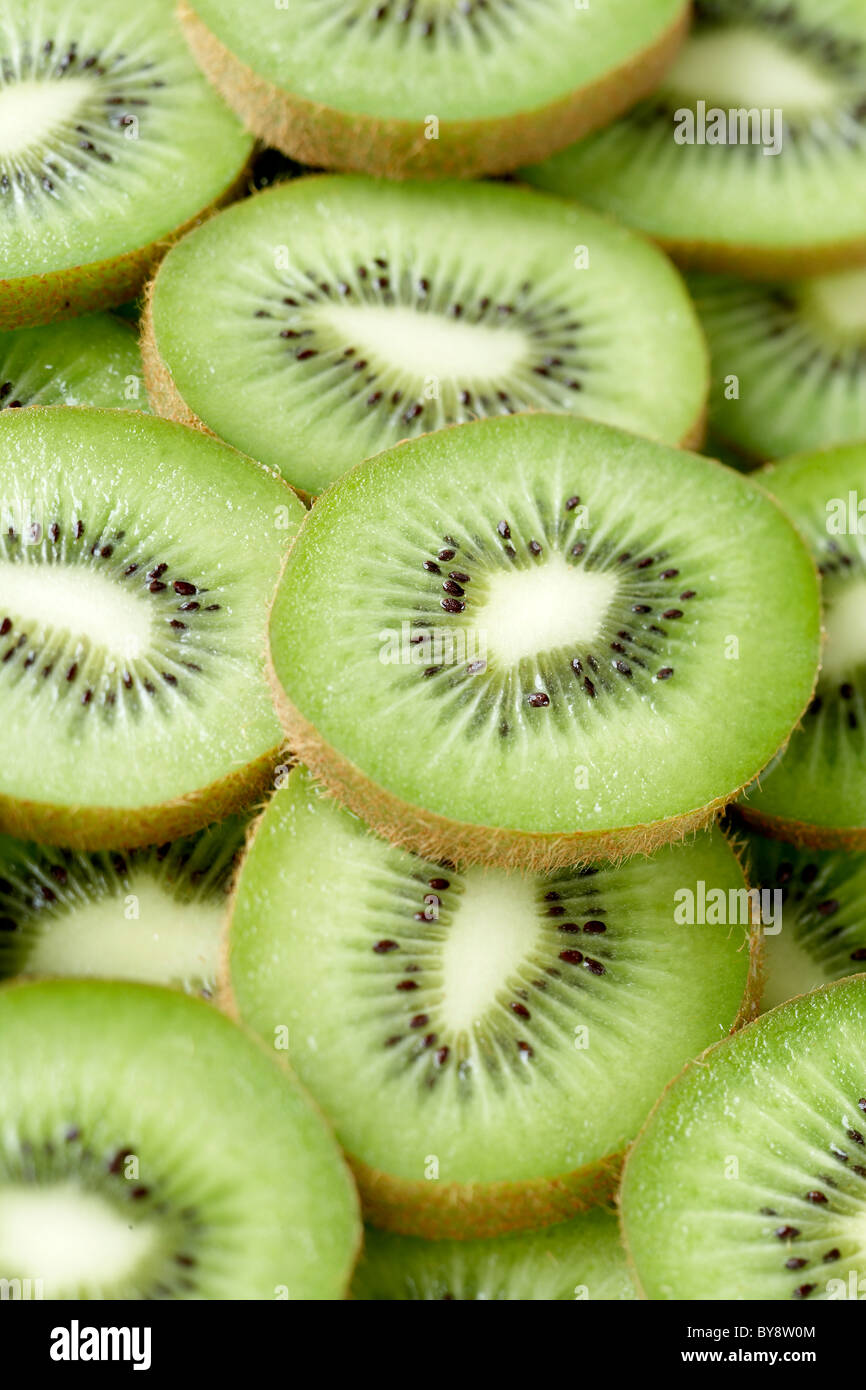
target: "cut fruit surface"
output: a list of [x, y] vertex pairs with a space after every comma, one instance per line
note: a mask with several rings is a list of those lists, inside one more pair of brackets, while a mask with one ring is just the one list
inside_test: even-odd
[[15, 0], [0, 1], [0, 328], [12, 328], [124, 302], [136, 292], [157, 257], [157, 245], [227, 194], [242, 173], [253, 146], [234, 114], [225, 108], [195, 66], [180, 37], [170, 0], [142, 0], [131, 8], [120, 0], [42, 0], [38, 6], [23, 6]]
[[866, 1248], [866, 980], [862, 974], [781, 1006], [691, 1063], [661, 1099], [627, 1160], [621, 1195], [625, 1239], [644, 1295], [654, 1300], [832, 1300], [863, 1297]]
[[216, 982], [220, 937], [227, 911], [227, 897], [245, 839], [246, 818], [234, 817], [195, 836], [147, 850], [86, 855], [34, 845], [0, 836], [0, 977], [88, 977], [126, 979], [174, 986], [212, 998]]
[[192, 430], [129, 412], [58, 408], [0, 413], [2, 456], [0, 568], [0, 826], [9, 833], [82, 849], [159, 843], [188, 833], [242, 805], [270, 781], [280, 737], [264, 674], [266, 611], [289, 540], [303, 513], [301, 502], [279, 479], [234, 451]]
[[352, 1298], [367, 1301], [565, 1301], [632, 1300], [637, 1297], [626, 1263], [615, 1213], [598, 1206], [569, 1221], [534, 1232], [484, 1240], [430, 1241], [367, 1228], [363, 1254], [352, 1284]]
[[531, 182], [606, 210], [652, 234], [686, 263], [712, 270], [733, 270], [770, 277], [807, 275], [866, 262], [866, 13], [860, 0], [798, 0], [780, 7], [774, 0], [697, 0], [695, 27], [658, 89], [619, 121], [525, 172]]
[[226, 211], [179, 242], [166, 258], [155, 281], [143, 343], [148, 389], [158, 413], [189, 422], [200, 421], [224, 439], [277, 469], [306, 493], [317, 493], [354, 463], [406, 438], [458, 422], [527, 409], [572, 411], [675, 444], [701, 436], [707, 385], [706, 347], [684, 284], [667, 259], [646, 241], [596, 215], [529, 190], [499, 185], [388, 185], [357, 177], [327, 176], [293, 181]]
[[689, 14], [683, 0], [607, 0], [603, 7], [566, 0], [512, 0], [507, 4], [470, 0], [411, 0], [409, 4], [374, 0], [296, 0], [276, 8], [243, 6], [236, 0], [196, 0], [181, 6], [181, 16], [193, 53], [215, 85], [260, 138], [309, 165], [354, 169], [393, 177], [479, 174], [506, 170], [556, 149], [611, 118], [653, 88], [681, 42]]
[[711, 420], [712, 428], [751, 458], [763, 461], [810, 450], [858, 442], [866, 438], [866, 270], [851, 270], [784, 284], [766, 285], [727, 277], [693, 275], [689, 281], [711, 348]]
[[766, 764], [801, 715], [814, 684], [819, 644], [817, 581], [813, 565], [791, 525], [760, 489], [720, 465], [572, 417], [536, 414], [459, 426], [398, 447], [353, 469], [315, 505], [292, 548], [271, 615], [271, 652], [279, 704], [290, 740], [302, 761], [375, 828], [431, 857], [545, 867], [649, 848], [703, 822]]
[[161, 1300], [339, 1299], [346, 1289], [360, 1236], [356, 1196], [336, 1143], [322, 1118], [286, 1071], [232, 1023], [206, 1004], [153, 986], [101, 982], [48, 981], [4, 987], [0, 994], [0, 1279], [28, 1281], [44, 1299]]
[[127, 324], [108, 314], [94, 314], [74, 320], [0, 334], [0, 409], [37, 405], [77, 405], [122, 408], [148, 412], [149, 406], [143, 382], [141, 358], [135, 333]]
[[795, 457], [766, 467], [758, 476], [798, 527], [811, 549], [822, 577], [825, 636], [821, 674], [813, 701], [788, 747], [743, 799], [741, 808], [747, 819], [788, 841], [821, 847], [866, 847], [866, 492], [866, 444]]
[[[866, 856], [855, 852], [802, 849], [754, 834], [749, 836], [746, 852], [748, 881], [761, 891], [765, 926], [763, 1009], [768, 1009], [820, 986], [862, 971], [866, 962]], [[773, 930], [765, 927], [769, 919]]]
[[[262, 817], [238, 880], [227, 947], [227, 1000], [267, 1043], [287, 1049], [288, 1061], [331, 1119], [357, 1175], [371, 1221], [413, 1234], [462, 1237], [550, 1223], [610, 1192], [623, 1146], [634, 1136], [658, 1091], [695, 1050], [727, 1031], [749, 1007], [752, 986], [749, 906], [739, 863], [719, 831], [654, 856], [540, 877], [427, 862], [374, 836], [297, 770]], [[681, 904], [719, 889], [723, 917], [682, 914]]]

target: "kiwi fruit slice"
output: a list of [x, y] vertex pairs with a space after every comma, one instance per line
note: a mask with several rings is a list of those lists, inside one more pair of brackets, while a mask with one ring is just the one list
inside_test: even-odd
[[825, 636], [821, 674], [813, 700], [789, 744], [742, 799], [740, 809], [747, 820], [770, 835], [809, 847], [866, 848], [866, 630], [863, 616], [866, 597], [866, 504], [858, 500], [866, 496], [866, 445], [862, 444], [800, 456], [766, 466], [757, 476], [794, 521], [812, 551], [822, 578]]
[[504, 171], [554, 150], [610, 119], [653, 88], [681, 42], [689, 18], [686, 0], [605, 0], [604, 6], [566, 0], [512, 0], [506, 5], [480, 0], [341, 0], [323, 10], [319, 0], [297, 0], [276, 7], [246, 7], [234, 0], [198, 0], [181, 6], [181, 19], [194, 55], [212, 82], [258, 137], [304, 163], [398, 177], [468, 176]]
[[722, 1041], [692, 1063], [662, 1097], [627, 1160], [620, 1197], [625, 1239], [642, 1293], [653, 1300], [821, 1300], [863, 1296], [863, 1221], [866, 1192], [866, 976], [858, 974], [776, 1008], [733, 1037]]
[[366, 1228], [364, 1250], [352, 1283], [352, 1297], [366, 1301], [560, 1301], [635, 1300], [636, 1293], [619, 1236], [616, 1214], [605, 1207], [595, 1207], [569, 1221], [535, 1231], [488, 1239], [431, 1241]]
[[55, 980], [5, 986], [0, 997], [0, 1278], [37, 1281], [44, 1299], [264, 1300], [341, 1298], [347, 1289], [360, 1237], [356, 1193], [331, 1132], [287, 1070], [213, 1007], [176, 992], [148, 985], [98, 981]]
[[183, 837], [245, 805], [271, 783], [281, 738], [264, 670], [267, 610], [289, 540], [304, 511], [301, 503], [279, 478], [229, 448], [195, 431], [134, 412], [64, 407], [0, 411], [0, 450], [3, 460], [0, 549], [0, 832], [83, 850], [140, 846]]
[[[363, 823], [318, 790], [305, 770], [296, 769], [274, 796], [257, 827], [238, 879], [227, 941], [222, 1001], [287, 1059], [333, 1123], [357, 1177], [371, 1222], [411, 1235], [465, 1238], [552, 1223], [610, 1193], [624, 1146], [633, 1138], [659, 1091], [686, 1059], [749, 1013], [755, 982], [744, 880], [737, 858], [718, 829], [647, 858], [540, 876], [424, 860], [371, 834]], [[677, 895], [703, 882], [735, 906], [722, 925], [679, 925]]]
[[760, 461], [866, 440], [866, 270], [849, 270], [787, 283], [765, 284], [726, 277], [694, 274], [689, 281], [710, 346], [712, 367], [711, 427], [744, 454]]
[[146, 849], [85, 854], [39, 846], [0, 835], [0, 978], [81, 977], [131, 979], [177, 987], [210, 999], [215, 993], [220, 939], [234, 874], [244, 843], [247, 821], [240, 815], [185, 839]]
[[768, 930], [765, 919], [764, 980], [762, 1008], [766, 1010], [817, 987], [863, 970], [866, 959], [866, 856], [855, 852], [804, 849], [751, 833], [746, 844], [747, 878], [760, 892], [779, 896], [764, 899], [768, 907], [781, 907]]
[[0, 329], [15, 328], [119, 304], [134, 296], [155, 263], [162, 243], [240, 186], [253, 142], [198, 71], [179, 34], [171, 0], [137, 0], [132, 8], [122, 0], [41, 0], [38, 5], [22, 5], [19, 0], [0, 1]]
[[765, 765], [801, 715], [815, 683], [819, 647], [818, 583], [810, 556], [785, 516], [750, 480], [708, 460], [573, 417], [538, 413], [466, 424], [411, 441], [354, 468], [315, 504], [291, 549], [269, 620], [277, 705], [298, 758], [375, 829], [431, 858], [545, 868], [650, 849], [704, 823]]
[[149, 411], [149, 405], [143, 383], [141, 358], [135, 333], [127, 324], [108, 313], [98, 313], [34, 328], [22, 329], [0, 334], [0, 410], [35, 405], [87, 405]]
[[354, 175], [301, 178], [225, 211], [174, 246], [156, 276], [144, 331], [145, 380], [157, 413], [189, 423], [199, 423], [283, 474], [306, 494], [317, 493], [354, 463], [400, 441], [453, 423], [530, 408], [576, 412], [672, 443], [701, 439], [708, 381], [705, 343], [691, 301], [676, 271], [658, 249], [606, 219], [530, 190], [499, 184], [386, 185]]
[[866, 262], [866, 8], [858, 0], [696, 0], [694, 29], [657, 90], [618, 121], [524, 172], [529, 181], [611, 212], [656, 237], [684, 263], [715, 271], [729, 271], [770, 278], [810, 276]]

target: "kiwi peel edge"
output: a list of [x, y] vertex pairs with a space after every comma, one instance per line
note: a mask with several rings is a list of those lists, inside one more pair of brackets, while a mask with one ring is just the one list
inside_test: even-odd
[[214, 199], [180, 226], [158, 239], [112, 258], [39, 274], [0, 280], [0, 331], [31, 327], [104, 309], [110, 309], [135, 299], [165, 253], [173, 243], [246, 191], [252, 154], [243, 167]]
[[446, 122], [435, 142], [425, 139], [423, 120], [378, 119], [345, 112], [281, 90], [240, 60], [210, 31], [186, 0], [179, 0], [178, 17], [191, 51], [207, 78], [255, 135], [286, 155], [310, 166], [380, 174], [393, 179], [459, 177], [509, 172], [518, 166], [537, 162], [606, 123], [656, 87], [684, 41], [690, 24], [690, 7], [685, 7], [656, 41], [618, 67], [585, 86], [536, 110], [498, 119], [481, 119]]

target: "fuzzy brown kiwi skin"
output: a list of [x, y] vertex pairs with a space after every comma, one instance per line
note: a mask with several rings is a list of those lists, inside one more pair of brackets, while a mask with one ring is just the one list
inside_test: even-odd
[[185, 0], [179, 0], [178, 17], [194, 57], [206, 76], [254, 134], [290, 157], [312, 166], [377, 174], [394, 179], [468, 177], [506, 172], [539, 161], [610, 121], [653, 90], [677, 54], [690, 26], [690, 6], [684, 5], [679, 15], [659, 38], [614, 71], [546, 106], [504, 118], [441, 122], [438, 140], [425, 139], [424, 120], [383, 119], [339, 110], [281, 90], [236, 58], [209, 29]]
[[662, 237], [653, 238], [682, 269], [726, 273], [752, 279], [773, 281], [806, 278], [840, 270], [860, 268], [866, 264], [866, 236], [859, 238], [800, 248], [790, 247], [764, 247], [684, 240]]
[[[402, 1178], [376, 1170], [351, 1153], [345, 1153], [360, 1192], [365, 1219], [373, 1225], [393, 1233], [432, 1239], [468, 1239], [493, 1237], [555, 1224], [614, 1197], [619, 1189], [626, 1149], [608, 1154], [594, 1163], [561, 1175], [522, 1182], [444, 1183]], [[231, 982], [231, 929], [243, 863], [242, 859], [233, 884], [221, 940], [216, 1000], [219, 1008], [241, 1023], [242, 1019]], [[744, 994], [730, 1030], [732, 1034], [757, 1017], [763, 986], [763, 938], [753, 925], [748, 938], [749, 966]], [[263, 816], [259, 816], [248, 830], [244, 858], [248, 855]]]
[[532, 833], [454, 821], [402, 800], [369, 780], [357, 767], [324, 740], [284, 693], [269, 655], [268, 673], [274, 701], [294, 756], [307, 767], [319, 783], [384, 838], [436, 863], [446, 859], [459, 865], [476, 865], [523, 870], [540, 874], [602, 859], [617, 863], [635, 854], [650, 854], [661, 846], [684, 839], [688, 834], [706, 828], [729, 801], [740, 794], [741, 788], [680, 816], [668, 820], [596, 832]]
[[[680, 1072], [667, 1084], [655, 1103], [635, 1139], [626, 1152], [616, 1201], [620, 1239], [626, 1254], [628, 1269], [640, 1298], [645, 1301], [648, 1297], [640, 1280], [628, 1240], [622, 1207], [622, 1195], [627, 1175], [629, 1163], [669, 1092], [692, 1068], [704, 1066], [714, 1052], [730, 1044], [734, 1034], [742, 1030], [735, 1028], [725, 1037], [707, 1048], [695, 1058], [686, 1063]], [[866, 983], [866, 972], [827, 983], [784, 1002], [765, 1012], [746, 1021], [749, 1027], [760, 1028], [771, 1015], [799, 999], [831, 990], [854, 979], [859, 979]]]
[[185, 837], [254, 804], [273, 784], [274, 768], [282, 761], [278, 745], [242, 768], [200, 790], [165, 802], [135, 807], [61, 805], [0, 795], [0, 832], [22, 839], [84, 852], [112, 849], [136, 849]]
[[246, 191], [252, 154], [240, 171], [214, 200], [179, 227], [162, 238], [113, 258], [34, 275], [0, 279], [0, 331], [35, 326], [118, 306], [135, 298], [166, 252], [174, 242]]
[[817, 850], [830, 850], [863, 851], [866, 847], [866, 827], [830, 827], [764, 814], [743, 803], [736, 806], [736, 814], [766, 837], [775, 840], [783, 841], [801, 848]]

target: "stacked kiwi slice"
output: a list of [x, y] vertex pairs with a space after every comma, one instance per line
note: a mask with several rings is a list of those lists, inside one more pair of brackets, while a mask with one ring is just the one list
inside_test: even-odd
[[696, 0], [694, 28], [657, 89], [617, 120], [525, 172], [531, 183], [577, 197], [651, 233], [686, 264], [777, 280], [866, 263], [866, 14], [860, 0]]
[[606, 0], [605, 5], [575, 4], [573, 0], [511, 0], [507, 5], [475, 0], [341, 0], [324, 8], [315, 0], [252, 8], [231, 0], [184, 0], [179, 13], [191, 50], [214, 85], [257, 135], [304, 163], [405, 178], [502, 172], [547, 153], [611, 119], [653, 87], [680, 45], [689, 19], [686, 0]]
[[176, 244], [160, 266], [149, 300], [143, 344], [148, 390], [160, 414], [204, 427], [275, 468], [307, 495], [319, 493], [353, 464], [400, 441], [456, 423], [529, 411], [572, 411], [674, 444], [702, 442], [708, 381], [706, 351], [693, 304], [673, 267], [652, 244], [598, 214], [524, 188], [458, 183], [385, 185], [346, 175], [299, 178], [228, 210]]
[[0, 328], [18, 327], [122, 303], [138, 290], [158, 257], [160, 244], [224, 199], [241, 180], [253, 146], [240, 123], [215, 96], [187, 54], [176, 25], [171, 0], [143, 0], [131, 8], [120, 0], [75, 5], [68, 0], [41, 0], [35, 7], [2, 0], [0, 19]]
[[866, 243], [866, 23], [858, 0], [294, 0], [289, 4], [156, 0], [0, 0], [0, 1292], [69, 1301], [837, 1299], [859, 1286], [866, 1202]]

